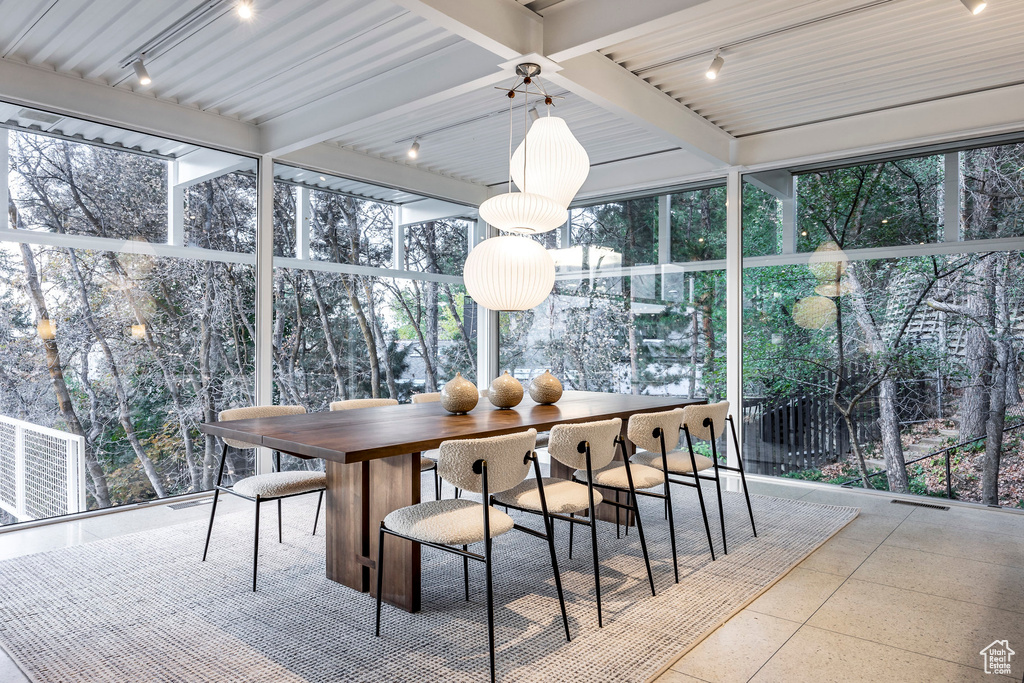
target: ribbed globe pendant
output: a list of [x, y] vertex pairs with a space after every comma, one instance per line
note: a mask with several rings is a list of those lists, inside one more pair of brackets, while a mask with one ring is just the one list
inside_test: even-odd
[[490, 198], [480, 205], [479, 214], [487, 223], [502, 231], [524, 234], [535, 234], [551, 231], [566, 223], [568, 216], [567, 209], [548, 197], [536, 193], [510, 192]]
[[[521, 190], [549, 197], [562, 207], [568, 207], [589, 174], [590, 160], [585, 150], [572, 134], [564, 119], [551, 116], [542, 116], [533, 122], [526, 136], [513, 154], [510, 165], [513, 181]], [[524, 177], [524, 154], [526, 158]]]
[[490, 310], [503, 311], [518, 311], [532, 309], [544, 301], [553, 289], [555, 278], [555, 265], [548, 251], [535, 240], [520, 236], [500, 236], [485, 240], [470, 251], [464, 266], [464, 283], [468, 294], [479, 304]]

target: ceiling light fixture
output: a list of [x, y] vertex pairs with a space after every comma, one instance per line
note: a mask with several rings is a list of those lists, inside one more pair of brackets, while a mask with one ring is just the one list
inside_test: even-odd
[[[506, 94], [509, 99], [510, 132], [509, 137], [509, 177], [508, 192], [489, 199], [479, 206], [480, 217], [499, 230], [516, 233], [535, 234], [552, 230], [565, 224], [568, 218], [568, 206], [589, 173], [589, 157], [561, 118], [549, 116], [535, 118], [531, 127], [530, 94], [542, 95], [546, 105], [551, 106], [553, 99], [538, 82], [539, 93], [531, 93], [530, 87], [541, 71], [539, 65], [524, 62], [516, 67], [517, 81]], [[464, 269], [464, 280], [467, 293], [479, 304], [491, 310], [506, 311], [529, 310], [543, 302], [552, 291], [555, 279], [555, 264], [550, 253], [538, 241], [522, 236], [502, 236], [485, 240], [469, 252]], [[517, 93], [524, 93], [524, 140], [512, 154], [513, 120], [513, 101]], [[520, 191], [513, 191], [513, 181]]]
[[420, 144], [418, 139], [414, 140], [407, 153], [407, 156], [411, 159], [417, 159], [419, 154]]
[[706, 73], [706, 77], [711, 80], [716, 80], [721, 69], [724, 64], [724, 59], [721, 55], [719, 50], [716, 50], [714, 57]]
[[253, 16], [253, 8], [251, 0], [239, 0], [236, 10], [239, 17], [245, 20], [250, 20]]
[[145, 86], [151, 84], [152, 80], [144, 64], [144, 55], [142, 55], [132, 63], [133, 68], [138, 78], [139, 84]]
[[981, 13], [987, 6], [987, 2], [983, 0], [961, 0], [962, 4], [974, 15]]

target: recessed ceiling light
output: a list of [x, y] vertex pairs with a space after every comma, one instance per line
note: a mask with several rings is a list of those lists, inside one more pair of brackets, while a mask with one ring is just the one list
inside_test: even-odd
[[984, 0], [961, 0], [962, 4], [973, 14], [976, 15], [983, 11], [987, 6], [987, 2]]
[[145, 86], [150, 84], [152, 80], [144, 64], [143, 58], [141, 56], [133, 62], [132, 66], [138, 78], [139, 84]]
[[250, 20], [253, 16], [253, 11], [252, 2], [249, 0], [239, 0], [236, 10], [239, 17], [245, 20]]

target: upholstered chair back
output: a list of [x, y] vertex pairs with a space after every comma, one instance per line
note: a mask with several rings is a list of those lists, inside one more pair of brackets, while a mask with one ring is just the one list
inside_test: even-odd
[[[298, 405], [272, 405], [268, 406], [257, 406], [229, 409], [221, 411], [218, 416], [218, 421], [222, 422], [236, 420], [276, 417], [282, 416], [303, 414], [307, 412], [304, 406]], [[224, 442], [230, 446], [243, 449], [254, 448], [259, 445], [237, 440], [225, 438]]]
[[[717, 403], [704, 405], [693, 405], [684, 407], [682, 422], [685, 423], [692, 437], [707, 441], [716, 440], [724, 431], [730, 405], [728, 401], [722, 401]], [[704, 425], [705, 418], [711, 418], [712, 426], [706, 427]], [[712, 427], [715, 431], [712, 435]]]
[[548, 450], [551, 456], [568, 467], [579, 470], [586, 470], [586, 452], [579, 447], [584, 442], [589, 442], [590, 446], [592, 469], [597, 470], [607, 466], [614, 458], [616, 446], [615, 440], [621, 431], [621, 419], [616, 418], [608, 420], [574, 424], [557, 424], [551, 429]]
[[666, 451], [676, 450], [679, 442], [682, 420], [682, 409], [678, 408], [668, 411], [635, 414], [630, 416], [627, 428], [628, 439], [640, 449], [655, 453], [661, 453], [661, 441], [656, 431], [659, 427], [664, 433], [664, 440]]
[[489, 493], [494, 494], [511, 488], [522, 482], [529, 473], [532, 463], [525, 458], [535, 448], [537, 431], [531, 428], [525, 432], [485, 438], [446, 441], [441, 443], [437, 467], [439, 476], [459, 488], [478, 493], [482, 493], [482, 476], [473, 470], [474, 462], [484, 459], [487, 463]]
[[416, 394], [411, 397], [411, 400], [413, 404], [440, 402], [440, 392], [432, 392], [430, 393], [426, 393]]
[[398, 405], [398, 400], [389, 398], [370, 398], [368, 399], [355, 399], [336, 401], [330, 403], [330, 410], [334, 411]]

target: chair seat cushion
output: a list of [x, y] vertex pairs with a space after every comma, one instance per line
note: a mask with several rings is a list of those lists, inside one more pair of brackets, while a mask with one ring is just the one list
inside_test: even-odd
[[[484, 541], [483, 508], [481, 503], [464, 499], [443, 499], [420, 503], [393, 511], [385, 517], [384, 523], [387, 528], [407, 537], [426, 542], [448, 545], [461, 545]], [[490, 511], [490, 534], [492, 538], [505, 533], [513, 528], [514, 522], [509, 515], [492, 507]]]
[[420, 465], [421, 471], [428, 471], [432, 469], [437, 465], [436, 460], [427, 457], [421, 456], [421, 460]]
[[[594, 471], [594, 485], [605, 486], [623, 489], [628, 489], [629, 482], [625, 466], [620, 463], [614, 463], [600, 470]], [[664, 483], [664, 473], [659, 469], [642, 465], [631, 465], [630, 471], [635, 489], [647, 489]], [[586, 481], [586, 470], [576, 470], [575, 477], [580, 480]]]
[[305, 471], [287, 471], [285, 472], [275, 472], [251, 476], [236, 482], [232, 488], [236, 492], [249, 497], [277, 497], [314, 491], [326, 488], [327, 481], [325, 472]]
[[[666, 457], [669, 473], [690, 474], [693, 470], [689, 452], [681, 450], [668, 452]], [[632, 462], [653, 467], [662, 470], [662, 463], [661, 454], [647, 451], [639, 451], [631, 458]], [[696, 453], [694, 459], [699, 472], [713, 467], [714, 463], [711, 458]]]
[[[589, 509], [588, 487], [584, 484], [557, 478], [543, 478], [544, 490], [548, 511], [563, 514], [585, 511]], [[529, 478], [511, 489], [501, 492], [493, 497], [495, 502], [540, 512], [542, 510], [539, 492], [535, 478]], [[599, 491], [594, 490], [594, 505], [601, 503], [603, 499]]]

